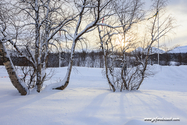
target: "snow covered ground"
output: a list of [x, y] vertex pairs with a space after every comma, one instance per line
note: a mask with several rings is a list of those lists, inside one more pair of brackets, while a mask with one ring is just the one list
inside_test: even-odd
[[[98, 68], [89, 68], [77, 67], [73, 69], [70, 84], [64, 91], [44, 91], [40, 94], [36, 93], [32, 93], [27, 96], [20, 96], [16, 89], [11, 84], [5, 69], [2, 65], [0, 68], [0, 125], [154, 125], [183, 125], [187, 124], [187, 66], [164, 66], [160, 67], [156, 66], [155, 75], [145, 80], [139, 90], [137, 91], [114, 92], [116, 93], [111, 92], [105, 79], [102, 74], [102, 69]], [[60, 81], [65, 74], [67, 68], [57, 68], [52, 79], [46, 82], [47, 84]], [[144, 121], [144, 118], [179, 118], [181, 121], [160, 121], [154, 122], [148, 121]]]

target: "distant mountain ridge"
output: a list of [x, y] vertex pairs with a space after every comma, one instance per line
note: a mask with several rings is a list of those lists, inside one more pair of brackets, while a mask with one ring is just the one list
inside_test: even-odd
[[[187, 46], [181, 46], [174, 48], [174, 49], [167, 52], [164, 51], [164, 50], [156, 48], [157, 47], [152, 47], [152, 51], [151, 49], [150, 54], [158, 53], [159, 51], [160, 54], [165, 53], [187, 53]], [[142, 52], [142, 50], [145, 54], [147, 52], [147, 48], [145, 49], [141, 48], [143, 47], [139, 47], [132, 51], [133, 52]]]
[[[150, 49], [150, 54], [159, 53], [161, 54], [164, 53], [166, 52], [162, 50], [154, 47], [152, 47], [151, 51]], [[141, 52], [146, 53], [147, 52], [147, 48], [145, 49], [141, 48], [143, 47], [139, 47], [132, 51], [133, 52], [137, 53], [135, 52]]]
[[187, 53], [187, 46], [180, 46], [178, 47], [177, 47], [172, 50], [168, 51], [168, 53]]

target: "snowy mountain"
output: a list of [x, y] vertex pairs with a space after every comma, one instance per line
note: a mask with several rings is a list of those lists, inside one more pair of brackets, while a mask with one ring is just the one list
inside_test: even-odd
[[169, 53], [187, 53], [187, 46], [180, 46], [168, 52]]
[[160, 53], [161, 54], [166, 52], [162, 50], [154, 47], [152, 47], [152, 49], [150, 53], [154, 54], [155, 53]]
[[[162, 50], [154, 47], [151, 48], [153, 49], [149, 52], [152, 54], [156, 53], [160, 53], [161, 54], [166, 52]], [[139, 47], [137, 48], [133, 51], [131, 52], [142, 52], [146, 53], [147, 52], [147, 48], [145, 49], [141, 48], [143, 47]]]
[[141, 47], [139, 47], [134, 50], [131, 52], [141, 52], [145, 50]]

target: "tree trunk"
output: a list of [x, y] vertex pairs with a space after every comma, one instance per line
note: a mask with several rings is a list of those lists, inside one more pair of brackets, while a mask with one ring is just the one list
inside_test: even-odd
[[109, 84], [112, 88], [112, 91], [115, 92], [116, 90], [114, 86], [111, 82], [108, 75], [108, 67], [107, 63], [108, 65], [107, 60], [107, 56], [106, 52], [104, 52], [105, 66], [105, 73], [107, 80]]
[[[145, 77], [145, 72], [147, 68], [148, 60], [150, 48], [149, 46], [148, 50], [147, 55], [145, 59], [145, 63], [142, 73], [142, 77], [140, 83], [138, 85], [137, 90], [138, 90], [142, 83]], [[151, 43], [151, 45], [152, 45], [152, 44]]]
[[61, 90], [63, 90], [68, 86], [70, 78], [72, 68], [73, 64], [74, 53], [75, 51], [76, 42], [74, 39], [71, 51], [71, 55], [70, 60], [68, 67], [68, 69], [66, 70], [68, 70], [65, 77], [65, 81], [64, 85], [61, 86], [54, 89]]
[[27, 95], [28, 90], [26, 86], [24, 86], [24, 85], [17, 75], [15, 71], [15, 69], [10, 57], [7, 53], [6, 49], [3, 43], [0, 41], [0, 55], [3, 56], [3, 63], [9, 75], [9, 77], [11, 81], [14, 86], [19, 92], [21, 95]]

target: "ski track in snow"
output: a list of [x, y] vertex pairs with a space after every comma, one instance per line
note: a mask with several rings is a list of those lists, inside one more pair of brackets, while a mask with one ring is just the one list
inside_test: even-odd
[[[146, 79], [138, 91], [111, 92], [106, 80], [102, 74], [102, 69], [98, 68], [87, 68], [79, 67], [73, 68], [69, 86], [63, 91], [59, 91], [55, 90], [51, 91], [44, 91], [40, 94], [36, 93], [32, 93], [26, 96], [20, 96], [16, 89], [11, 85], [9, 78], [0, 78], [0, 125], [97, 125], [153, 125], [183, 125], [187, 124], [187, 73], [187, 66], [161, 66], [163, 67], [155, 66], [155, 75]], [[55, 68], [53, 78], [45, 83], [46, 85], [54, 82], [58, 82], [65, 75], [67, 68]], [[144, 121], [144, 118], [157, 118], [180, 118], [180, 121], [158, 121], [155, 123], [148, 121]], [[7, 73], [4, 67], [0, 65], [0, 76], [5, 76]]]

